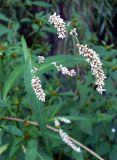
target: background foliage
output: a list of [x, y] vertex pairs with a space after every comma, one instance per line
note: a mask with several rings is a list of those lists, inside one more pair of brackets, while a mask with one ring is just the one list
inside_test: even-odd
[[[63, 126], [64, 130], [77, 140], [81, 141], [82, 143], [90, 148], [107, 160], [117, 160], [117, 132], [113, 133], [112, 129], [117, 129], [117, 55], [116, 46], [117, 48], [116, 35], [117, 4], [116, 0], [73, 0], [69, 1], [65, 0], [48, 0], [44, 1], [32, 0], [6, 0], [4, 1], [0, 1], [0, 80], [0, 117], [8, 116], [11, 117], [18, 117], [27, 120], [33, 120], [40, 123], [40, 128], [22, 123], [0, 120], [0, 160], [55, 160], [94, 160], [95, 158], [90, 155], [86, 151], [82, 150], [81, 154], [78, 154], [73, 151], [63, 143], [58, 135], [46, 129], [44, 125], [49, 124], [53, 125], [52, 121], [54, 116], [64, 115], [73, 121], [72, 126]], [[49, 15], [55, 11], [60, 14], [67, 22], [71, 22], [72, 26], [77, 28], [79, 39], [81, 43], [86, 43], [91, 47], [97, 51], [102, 59], [104, 70], [107, 77], [106, 82], [106, 92], [101, 96], [96, 92], [94, 84], [94, 78], [91, 73], [90, 68], [83, 58], [76, 53], [69, 34], [65, 40], [59, 40], [56, 35], [56, 31], [48, 22]], [[33, 92], [30, 84], [31, 78], [31, 67], [36, 66], [40, 71], [36, 74], [40, 76], [43, 83], [43, 87], [47, 96], [45, 104], [42, 104], [38, 101]], [[59, 75], [53, 68], [51, 64], [54, 60], [66, 66], [72, 67], [75, 66], [78, 72], [78, 76], [73, 79]], [[37, 62], [37, 55], [42, 55], [46, 57], [46, 63], [39, 65]], [[38, 40], [35, 41], [35, 35]]]

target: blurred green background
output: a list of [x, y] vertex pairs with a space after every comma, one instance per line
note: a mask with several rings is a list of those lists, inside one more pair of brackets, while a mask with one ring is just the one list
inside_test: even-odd
[[[93, 160], [97, 159], [84, 150], [78, 154], [71, 150], [67, 145], [63, 143], [59, 135], [48, 130], [46, 130], [45, 125], [49, 124], [53, 125], [53, 118], [56, 116], [67, 116], [72, 122], [72, 124], [67, 126], [62, 126], [65, 131], [71, 136], [83, 143], [101, 156], [106, 160], [117, 160], [117, 49], [117, 0], [46, 0], [42, 1], [34, 0], [0, 0], [0, 160]], [[106, 87], [106, 91], [103, 95], [99, 95], [95, 89], [94, 82], [94, 78], [91, 72], [90, 67], [83, 57], [79, 55], [76, 52], [72, 39], [68, 33], [65, 40], [58, 39], [55, 29], [49, 24], [48, 19], [49, 15], [53, 14], [55, 11], [69, 24], [77, 29], [79, 41], [83, 44], [88, 44], [89, 47], [94, 49], [100, 56], [107, 79], [105, 81]], [[30, 70], [32, 66], [36, 66], [39, 70], [37, 75], [41, 77], [43, 87], [46, 93], [46, 102], [43, 104], [38, 101], [33, 92], [31, 86], [31, 75]], [[79, 74], [73, 78], [63, 76], [57, 73], [50, 63], [56, 61], [64, 66], [75, 67]], [[39, 122], [41, 126], [40, 128], [30, 125], [5, 120], [1, 120], [4, 116], [21, 118], [25, 120], [33, 120]], [[39, 55], [47, 57], [45, 63], [40, 65], [37, 62], [37, 56]], [[31, 50], [31, 56], [28, 58], [30, 52]], [[34, 40], [36, 36], [36, 41]]]

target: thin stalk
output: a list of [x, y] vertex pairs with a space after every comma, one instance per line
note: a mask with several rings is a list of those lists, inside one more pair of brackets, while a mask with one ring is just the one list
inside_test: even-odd
[[[91, 154], [95, 157], [100, 160], [105, 160], [101, 157], [96, 153], [87, 147], [83, 144], [77, 140], [76, 140], [73, 138], [69, 136], [68, 135], [69, 139], [70, 140], [74, 143], [78, 145], [85, 150]], [[7, 120], [19, 122], [26, 124], [34, 125], [35, 126], [39, 126], [39, 123], [33, 121], [29, 121], [22, 119], [14, 117], [0, 117], [1, 120]], [[45, 126], [50, 130], [58, 133], [58, 129], [55, 128], [49, 125]]]
[[16, 112], [16, 115], [18, 115], [20, 108], [23, 96], [24, 88], [23, 86], [21, 93], [19, 100], [19, 104], [18, 104]]
[[75, 37], [77, 44], [80, 44], [78, 39], [76, 35], [75, 36]]
[[36, 34], [34, 38], [33, 43], [31, 49], [31, 54], [33, 50], [36, 43], [37, 37], [41, 29], [41, 25], [40, 25]]
[[4, 77], [3, 72], [4, 74], [3, 67], [4, 69], [3, 62], [3, 55], [1, 55], [0, 58], [0, 69], [1, 75], [0, 73], [1, 86], [1, 99], [3, 99], [3, 85]]
[[76, 45], [74, 37], [72, 34], [72, 38], [74, 50], [75, 54], [77, 54], [76, 47]]
[[67, 30], [65, 39], [64, 43], [63, 54], [67, 53], [66, 52], [67, 45], [68, 37], [68, 32]]

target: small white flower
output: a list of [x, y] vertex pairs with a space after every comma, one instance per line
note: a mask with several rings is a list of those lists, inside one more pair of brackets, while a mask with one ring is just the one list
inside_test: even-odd
[[45, 94], [42, 88], [40, 79], [38, 78], [40, 77], [33, 76], [32, 81], [31, 79], [31, 84], [34, 91], [37, 97], [40, 101], [45, 102]]
[[44, 62], [45, 59], [44, 56], [38, 56], [38, 59], [40, 64]]
[[31, 70], [31, 73], [35, 74], [36, 73], [38, 69], [35, 67]]
[[76, 31], [76, 28], [75, 28], [70, 31], [70, 35], [74, 35], [77, 36], [78, 35]]
[[3, 54], [0, 50], [0, 56], [4, 55]]
[[25, 155], [27, 151], [27, 150], [25, 146], [22, 144], [21, 147], [22, 145], [22, 149], [24, 153]]
[[55, 127], [57, 127], [57, 129], [60, 125], [60, 124], [57, 118], [55, 118], [54, 123], [55, 123]]
[[61, 121], [62, 122], [67, 123], [65, 124], [70, 124], [72, 122], [70, 120], [64, 117], [58, 117], [57, 119]]
[[113, 127], [111, 131], [113, 132], [111, 133], [113, 133], [117, 132], [116, 131], [115, 127], [114, 129]]
[[62, 64], [58, 65], [57, 66], [56, 62], [52, 62], [52, 63], [56, 68], [56, 69], [64, 75], [68, 75], [71, 76], [71, 77], [76, 75], [76, 71], [74, 69], [68, 70], [68, 68], [67, 67], [63, 67]]
[[61, 39], [65, 38], [66, 34], [66, 29], [65, 24], [62, 18], [61, 19], [59, 14], [57, 17], [56, 13], [56, 11], [54, 14], [49, 17], [49, 22], [54, 25], [54, 26], [57, 30], [58, 38], [63, 38]]

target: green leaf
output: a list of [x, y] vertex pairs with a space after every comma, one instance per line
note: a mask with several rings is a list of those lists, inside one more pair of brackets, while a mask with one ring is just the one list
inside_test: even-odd
[[50, 143], [51, 141], [51, 145], [50, 148], [52, 149], [56, 149], [54, 148], [60, 147], [61, 144], [62, 146], [63, 142], [61, 139], [60, 135], [51, 131], [47, 130], [46, 134], [49, 138]]
[[96, 148], [98, 154], [101, 155], [105, 155], [110, 152], [110, 150], [111, 148], [109, 143], [108, 142], [104, 142], [100, 144], [97, 146], [97, 150]]
[[112, 149], [109, 155], [110, 160], [117, 160], [117, 145], [114, 145], [112, 148]]
[[27, 149], [25, 157], [25, 160], [37, 160], [37, 140], [32, 139], [28, 141]]
[[23, 63], [22, 65], [20, 65], [16, 67], [15, 68], [11, 73], [7, 79], [4, 85], [3, 90], [3, 100], [5, 100], [9, 91], [10, 91], [12, 86], [14, 85], [17, 80], [19, 80], [19, 79], [21, 76], [23, 72], [24, 67]]
[[0, 107], [2, 107], [3, 108], [8, 106], [8, 104], [4, 101], [0, 99]]
[[10, 146], [10, 151], [9, 158], [10, 158], [18, 151], [21, 146], [21, 141], [23, 140], [15, 137], [14, 141], [11, 147]]
[[47, 136], [45, 136], [46, 130], [47, 130], [46, 127], [46, 119], [44, 105], [41, 101], [38, 100], [35, 94], [31, 85], [32, 74], [31, 73], [31, 66], [32, 68], [30, 61], [31, 63], [30, 59], [28, 59], [25, 65], [24, 77], [24, 81], [27, 93], [28, 93], [28, 98], [29, 96], [31, 107], [32, 105], [33, 117], [32, 116], [33, 120], [35, 120], [40, 124], [40, 128], [42, 132], [43, 139], [47, 145]]
[[83, 155], [83, 153], [82, 152], [78, 153], [74, 151], [72, 153], [72, 158], [73, 156], [74, 160], [84, 160]]
[[11, 20], [4, 15], [5, 14], [0, 13], [0, 20], [2, 20], [6, 22], [11, 22]]
[[105, 87], [107, 91], [107, 93], [117, 93], [117, 90], [113, 83], [112, 79], [109, 77], [108, 77], [105, 84]]
[[68, 119], [70, 119], [72, 121], [88, 121], [90, 119], [85, 117], [79, 116], [63, 116], [66, 117]]
[[39, 160], [53, 160], [53, 159], [49, 154], [39, 147], [38, 156]]
[[30, 55], [29, 50], [27, 46], [27, 44], [25, 39], [22, 35], [21, 42], [24, 55], [24, 60], [26, 61]]
[[11, 125], [5, 125], [3, 126], [2, 127], [2, 128], [13, 135], [20, 136], [18, 137], [23, 137], [23, 134], [21, 130], [15, 126]]
[[102, 113], [104, 114], [100, 113], [97, 115], [96, 123], [97, 121], [98, 123], [101, 122], [109, 122], [113, 119], [114, 115], [110, 115], [106, 114]]
[[36, 5], [37, 6], [46, 8], [51, 7], [51, 4], [41, 1], [33, 1], [32, 0], [31, 5]]
[[3, 152], [4, 153], [8, 148], [8, 144], [7, 144], [0, 146], [0, 154], [1, 156]]
[[92, 135], [93, 130], [92, 127], [92, 121], [89, 119], [85, 119], [87, 120], [80, 121], [79, 126], [79, 127], [83, 132], [88, 134], [91, 135]]
[[33, 116], [33, 120], [35, 120], [40, 124], [40, 128], [42, 132], [43, 139], [45, 142], [48, 149], [49, 151], [49, 145], [47, 141], [47, 137], [45, 135], [47, 129], [46, 128], [46, 119], [44, 107], [42, 102], [38, 100], [35, 94], [31, 85], [32, 73], [31, 74], [32, 66], [32, 62], [30, 54], [28, 49], [27, 46], [26, 42], [24, 38], [22, 38], [22, 46], [24, 53], [25, 61], [24, 76], [24, 81], [26, 90], [28, 94], [28, 96], [30, 100], [30, 104], [32, 105]]
[[2, 36], [10, 31], [8, 28], [1, 24], [0, 25], [0, 36]]

